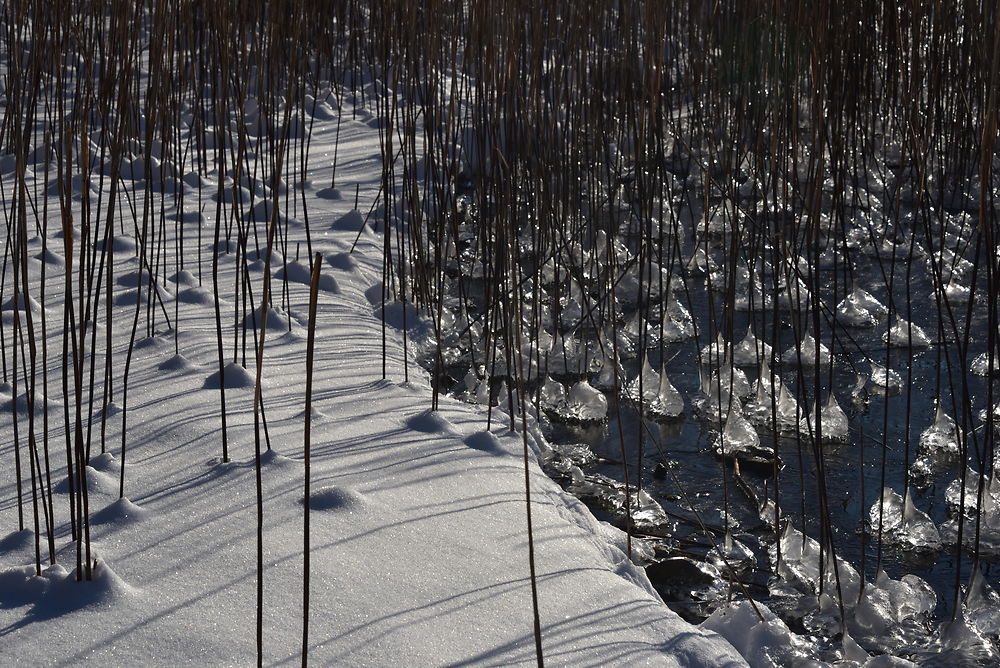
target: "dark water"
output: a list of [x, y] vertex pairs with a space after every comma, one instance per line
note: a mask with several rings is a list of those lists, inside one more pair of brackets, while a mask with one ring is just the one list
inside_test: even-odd
[[[876, 561], [894, 579], [910, 572], [927, 580], [938, 594], [937, 620], [950, 618], [957, 586], [968, 582], [973, 559], [966, 553], [959, 557], [954, 545], [934, 554], [915, 554], [884, 544], [880, 549], [876, 536], [865, 535], [863, 521], [884, 486], [902, 492], [907, 468], [916, 457], [920, 433], [933, 423], [939, 396], [952, 416], [950, 387], [958, 394], [963, 365], [985, 350], [985, 309], [978, 303], [973, 311], [967, 360], [958, 360], [953, 337], [946, 332], [943, 346], [937, 336], [938, 311], [924, 259], [885, 263], [881, 269], [876, 259], [856, 250], [849, 255], [854, 281], [888, 306], [890, 295], [884, 271], [896, 271], [891, 298], [906, 319], [922, 327], [935, 342], [928, 350], [887, 349], [882, 337], [888, 326], [884, 315], [876, 328], [864, 329], [839, 326], [833, 343], [828, 322], [821, 329], [822, 342], [834, 352], [834, 368], [820, 367], [821, 397], [830, 386], [849, 419], [850, 437], [848, 443], [824, 443], [821, 451], [835, 550], [870, 581], [875, 579]], [[727, 515], [734, 534], [750, 534], [766, 546], [772, 533], [760, 520], [755, 504], [712, 450], [714, 427], [698, 417], [690, 403], [699, 393], [697, 350], [716, 337], [707, 324], [732, 317], [736, 343], [751, 325], [758, 339], [772, 341], [777, 329], [776, 357], [794, 344], [793, 313], [768, 311], [725, 313], [720, 295], [704, 290], [704, 278], [688, 279], [689, 305], [702, 336], [650, 353], [654, 369], [664, 359], [669, 379], [686, 398], [687, 408], [681, 419], [666, 424], [643, 419], [630, 404], [611, 402], [608, 423], [587, 428], [556, 424], [551, 435], [556, 442], [586, 442], [600, 460], [591, 470], [621, 481], [627, 465], [629, 482], [635, 486], [641, 472], [643, 489], [682, 517], [690, 517], [684, 506], [691, 502], [719, 528]], [[783, 467], [778, 478], [778, 505], [799, 529], [818, 539], [821, 513], [815, 452], [807, 440], [761, 433], [761, 445], [775, 443]], [[950, 517], [943, 491], [962, 472], [956, 461], [922, 483], [909, 485], [914, 503], [939, 525]], [[903, 387], [899, 393], [872, 393], [865, 404], [856, 406], [852, 394], [859, 374], [869, 375], [871, 360], [899, 372]], [[780, 375], [788, 389], [795, 391], [802, 411], [813, 404], [814, 368], [783, 366]], [[742, 478], [758, 498], [774, 498], [775, 481], [770, 467], [741, 467]], [[831, 308], [845, 296], [845, 278], [828, 269], [820, 271], [820, 296]], [[966, 373], [978, 441], [984, 440], [978, 412], [986, 407], [986, 379]], [[758, 570], [745, 578], [755, 596], [766, 600], [767, 558], [765, 546], [756, 545]], [[992, 587], [1000, 581], [1000, 569], [991, 556], [984, 558], [981, 568]], [[675, 536], [697, 533], [698, 524], [681, 518]], [[678, 609], [695, 619], [707, 609], [687, 610], [683, 601], [675, 601]], [[759, 371], [746, 368], [752, 384]], [[664, 475], [660, 464], [668, 464], [673, 475]], [[634, 360], [625, 371], [638, 373]], [[712, 254], [722, 263], [721, 251]]]

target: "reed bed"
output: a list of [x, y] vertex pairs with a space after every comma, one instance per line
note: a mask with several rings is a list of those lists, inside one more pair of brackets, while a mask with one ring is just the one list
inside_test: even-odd
[[[33, 3], [14, 0], [0, 10], [5, 105], [0, 132], [6, 241], [3, 266], [2, 372], [13, 413], [18, 529], [33, 528], [37, 572], [56, 559], [57, 516], [69, 516], [79, 579], [91, 578], [87, 466], [96, 453], [117, 452], [121, 497], [126, 497], [130, 366], [134, 348], [150, 337], [169, 335], [180, 357], [179, 276], [188, 275], [215, 303], [221, 460], [230, 460], [227, 386], [240, 367], [253, 370], [258, 506], [258, 570], [263, 574], [261, 454], [270, 447], [261, 372], [269, 327], [287, 304], [288, 287], [271, 279], [271, 265], [304, 254], [315, 271], [306, 193], [311, 124], [318, 106], [360, 99], [378, 118], [382, 161], [381, 194], [363, 222], [383, 235], [383, 304], [401, 303], [410, 364], [430, 372], [435, 409], [446, 393], [470, 400], [524, 433], [540, 427], [554, 442], [545, 464], [626, 530], [661, 562], [681, 554], [661, 505], [666, 487], [699, 524], [697, 543], [719, 555], [728, 596], [772, 596], [760, 576], [738, 567], [733, 534], [750, 532], [747, 507], [774, 553], [763, 577], [780, 578], [790, 525], [802, 547], [814, 538], [818, 573], [809, 594], [835, 600], [842, 624], [893, 555], [908, 550], [889, 521], [892, 491], [906, 508], [937, 502], [936, 524], [948, 533], [932, 555], [954, 555], [950, 597], [923, 621], [960, 616], [970, 574], [988, 571], [1000, 553], [990, 502], [995, 463], [998, 341], [997, 98], [1000, 21], [991, 3], [749, 2], [522, 3], [284, 2]], [[565, 449], [565, 422], [608, 424], [618, 482], [599, 480]], [[116, 266], [135, 257], [129, 331], [112, 331]], [[718, 492], [702, 503], [679, 461], [697, 449], [708, 451]], [[937, 410], [952, 417], [954, 451], [929, 453], [923, 436]], [[52, 478], [69, 478], [68, 509], [56, 509]], [[839, 495], [846, 492], [862, 523], [846, 528]], [[289, 247], [288, 225], [305, 224], [307, 248]], [[224, 258], [241, 267], [233, 286], [219, 281]], [[122, 420], [121, 444], [106, 442], [110, 419]], [[860, 570], [860, 588], [849, 588], [844, 563]], [[263, 586], [259, 583], [257, 629], [260, 656]], [[537, 662], [544, 661], [536, 595]], [[525, 501], [532, 520], [525, 440]], [[28, 274], [36, 252], [42, 260], [37, 280]], [[56, 202], [62, 228], [47, 228]], [[202, 257], [203, 228], [215, 252]], [[951, 478], [950, 511], [940, 501]], [[336, 152], [329, 187], [338, 186]]]

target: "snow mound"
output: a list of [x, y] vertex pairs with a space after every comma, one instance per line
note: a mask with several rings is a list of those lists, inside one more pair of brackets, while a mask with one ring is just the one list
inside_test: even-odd
[[[205, 218], [201, 211], [194, 210], [191, 210], [169, 215], [171, 218], [185, 224], [204, 224]], [[196, 182], [195, 187], [200, 184], [200, 179]], [[187, 182], [187, 176], [185, 176], [185, 182]]]
[[149, 516], [149, 511], [133, 503], [127, 498], [123, 497], [118, 499], [102, 509], [91, 515], [90, 521], [95, 524], [132, 523], [140, 521]]
[[61, 266], [65, 264], [63, 256], [55, 253], [47, 248], [39, 253], [34, 257], [43, 263], [55, 266]]
[[109, 246], [104, 239], [99, 240], [95, 242], [94, 246], [96, 250], [101, 251], [105, 250], [106, 245], [114, 253], [134, 253], [136, 249], [136, 243], [133, 237], [116, 235], [111, 237], [111, 242]]
[[[151, 292], [149, 286], [144, 282], [142, 288], [128, 289], [118, 293], [114, 298], [114, 304], [118, 306], [134, 306], [138, 300], [144, 305], [147, 301]], [[166, 289], [157, 284], [153, 284], [157, 294], [158, 301], [167, 301], [173, 296]]]
[[272, 449], [271, 450], [267, 450], [261, 454], [261, 462], [262, 466], [284, 467], [289, 466], [298, 466], [300, 461], [281, 454]]
[[49, 582], [43, 577], [36, 575], [34, 566], [27, 565], [16, 567], [11, 567], [0, 570], [0, 606], [13, 608], [29, 604], [38, 600], [46, 591]]
[[208, 376], [204, 383], [204, 389], [220, 389], [224, 381], [225, 389], [252, 388], [255, 386], [255, 376], [244, 367], [236, 363], [229, 363], [221, 371], [217, 371]]
[[109, 452], [105, 452], [90, 458], [89, 465], [96, 470], [105, 472], [112, 471], [116, 472], [120, 470], [120, 464], [115, 456]]
[[505, 450], [495, 435], [489, 432], [478, 432], [469, 436], [464, 439], [464, 443], [469, 447], [476, 450], [492, 454], [499, 455], [505, 454]]
[[14, 310], [25, 311], [24, 305], [27, 304], [31, 312], [37, 314], [41, 313], [42, 309], [41, 305], [33, 296], [20, 294], [11, 297], [0, 306], [0, 310], [5, 311], [12, 311]]
[[331, 225], [331, 229], [337, 231], [346, 231], [356, 233], [361, 231], [365, 223], [364, 217], [358, 209], [353, 209], [339, 218]]
[[177, 295], [177, 299], [183, 303], [193, 304], [205, 306], [213, 306], [215, 302], [214, 294], [205, 287], [193, 286], [180, 291]]
[[13, 532], [0, 539], [0, 553], [3, 553], [26, 549], [32, 545], [34, 533], [29, 529], [22, 530]]
[[336, 269], [348, 272], [354, 272], [358, 270], [359, 265], [356, 260], [352, 257], [350, 253], [342, 252], [328, 254], [325, 259], [330, 265]]
[[[113, 473], [102, 471], [88, 465], [86, 468], [87, 488], [91, 494], [96, 493], [102, 493], [111, 496], [117, 496], [119, 489], [119, 476], [117, 472]], [[71, 491], [69, 483], [69, 477], [64, 477], [53, 487], [53, 491], [60, 493], [68, 493]], [[74, 477], [74, 486], [79, 483]]]
[[453, 424], [445, 418], [438, 412], [430, 410], [426, 410], [419, 413], [408, 418], [405, 423], [408, 428], [421, 432], [431, 434], [456, 434], [457, 432]]
[[315, 193], [316, 197], [327, 200], [342, 200], [342, 195], [339, 189], [332, 187], [327, 187], [317, 190]]
[[273, 306], [268, 308], [261, 306], [244, 318], [243, 326], [249, 329], [252, 328], [260, 329], [264, 323], [266, 314], [266, 328], [272, 332], [284, 332], [291, 331], [295, 329], [301, 329], [301, 325], [287, 313], [281, 309]]
[[184, 269], [173, 274], [170, 278], [170, 280], [179, 286], [181, 285], [188, 286], [197, 286], [199, 283], [198, 279], [191, 271]]
[[322, 487], [311, 492], [309, 496], [310, 510], [328, 511], [345, 510], [351, 511], [362, 508], [367, 502], [365, 496], [350, 487], [329, 485]]
[[91, 569], [91, 580], [77, 579], [76, 571], [68, 572], [58, 564], [48, 568], [43, 576], [49, 583], [43, 595], [35, 606], [34, 613], [40, 617], [54, 617], [85, 608], [106, 608], [123, 603], [137, 596], [138, 590], [124, 581], [102, 558], [97, 557]]
[[177, 354], [158, 365], [158, 369], [165, 371], [191, 371], [199, 369], [200, 367], [189, 360], [182, 354]]
[[[280, 279], [286, 279], [290, 281], [307, 285], [311, 284], [311, 273], [309, 268], [306, 264], [299, 262], [289, 262], [275, 274], [275, 278]], [[325, 275], [321, 273], [318, 286], [320, 290], [336, 294], [340, 294], [340, 288], [335, 278], [330, 275]]]
[[[33, 402], [34, 412], [39, 415], [45, 407], [51, 411], [62, 405], [58, 400], [52, 399], [47, 399], [41, 392], [36, 391], [31, 398]], [[19, 413], [26, 413], [29, 408], [29, 397], [27, 392], [19, 394], [16, 400], [16, 408]], [[13, 408], [12, 404], [14, 400], [8, 399], [3, 402], [2, 407], [4, 411], [9, 411]]]

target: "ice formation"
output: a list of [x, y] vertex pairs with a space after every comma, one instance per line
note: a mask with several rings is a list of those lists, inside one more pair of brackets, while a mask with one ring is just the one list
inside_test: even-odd
[[668, 379], [665, 370], [657, 371], [652, 368], [647, 357], [644, 361], [639, 374], [628, 385], [625, 389], [626, 395], [634, 401], [641, 403], [643, 411], [655, 417], [668, 418], [678, 417], [683, 412], [684, 402], [680, 394]]
[[959, 452], [958, 433], [955, 421], [944, 411], [943, 404], [939, 401], [936, 409], [934, 423], [921, 433], [919, 441], [920, 452], [934, 453], [940, 455], [951, 457], [957, 456]]
[[902, 381], [900, 376], [896, 371], [887, 368], [873, 361], [870, 361], [871, 371], [870, 379], [873, 386], [881, 391], [889, 393], [895, 393], [900, 391], [902, 387]]
[[563, 415], [568, 419], [583, 422], [595, 422], [607, 418], [608, 404], [607, 399], [602, 392], [594, 388], [584, 379], [574, 384], [570, 389], [564, 400]]
[[819, 342], [817, 354], [817, 343], [810, 333], [805, 333], [798, 345], [793, 345], [786, 350], [782, 355], [782, 361], [787, 364], [792, 365], [814, 366], [819, 365], [824, 366], [829, 365], [831, 358], [830, 352], [825, 344]]
[[902, 496], [890, 488], [885, 488], [882, 493], [881, 504], [877, 499], [869, 510], [868, 521], [869, 531], [873, 534], [881, 533], [883, 540], [897, 545], [903, 549], [919, 552], [935, 552], [941, 549], [942, 541], [937, 527], [928, 515], [914, 506], [909, 490]]
[[895, 324], [883, 335], [883, 341], [894, 347], [909, 348], [925, 348], [931, 345], [930, 337], [926, 334], [922, 328], [897, 316]]
[[747, 335], [732, 349], [732, 361], [736, 366], [757, 367], [759, 358], [766, 360], [772, 357], [772, 346], [754, 336], [752, 329], [748, 328]]
[[[979, 376], [988, 376], [990, 373], [988, 353], [984, 352], [976, 356], [970, 364], [970, 372]], [[994, 356], [993, 365], [993, 372], [996, 373], [1000, 360], [997, 356]]]
[[739, 453], [747, 453], [756, 454], [760, 447], [760, 439], [757, 433], [739, 410], [731, 410], [726, 418], [724, 427], [717, 442], [716, 448], [720, 455], [729, 456]]
[[869, 293], [861, 288], [857, 288], [838, 304], [836, 310], [838, 322], [848, 326], [862, 328], [871, 328], [878, 324], [880, 318], [888, 310]]
[[[846, 415], [836, 400], [834, 394], [830, 393], [819, 412], [821, 419], [821, 437], [823, 441], [834, 442], [847, 442], [849, 433], [849, 423]], [[817, 429], [815, 417], [817, 408], [814, 406], [812, 415], [807, 418], [803, 417], [800, 421], [800, 432], [813, 438]]]

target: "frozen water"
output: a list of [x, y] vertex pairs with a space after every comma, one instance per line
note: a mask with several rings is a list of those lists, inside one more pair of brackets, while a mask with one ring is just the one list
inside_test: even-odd
[[936, 409], [934, 423], [920, 434], [919, 447], [921, 452], [928, 453], [951, 458], [957, 456], [959, 452], [958, 431], [955, 421], [944, 412], [943, 404], [939, 401]]
[[713, 423], [724, 421], [732, 407], [740, 408], [739, 400], [731, 395], [727, 386], [721, 384], [718, 374], [712, 373], [707, 373], [703, 370], [699, 370], [700, 385], [699, 394], [694, 401], [694, 406], [701, 417]]
[[941, 536], [935, 524], [928, 515], [914, 506], [908, 489], [904, 498], [890, 488], [885, 488], [882, 493], [881, 505], [877, 499], [869, 511], [868, 522], [869, 531], [876, 536], [880, 531], [884, 541], [896, 544], [903, 549], [921, 552], [934, 552], [940, 550], [942, 545]]
[[737, 345], [733, 347], [732, 354], [732, 360], [735, 365], [741, 366], [756, 367], [760, 359], [766, 360], [771, 358], [772, 354], [772, 347], [768, 344], [756, 338], [753, 333], [752, 329], [748, 329], [746, 336]]
[[818, 365], [825, 366], [829, 365], [831, 358], [830, 351], [825, 344], [819, 343], [817, 352], [817, 343], [811, 334], [807, 333], [803, 335], [798, 347], [793, 345], [786, 350], [782, 355], [782, 361], [787, 364], [792, 365], [814, 366]]
[[725, 421], [725, 425], [717, 442], [717, 451], [723, 455], [732, 455], [738, 453], [756, 453], [760, 447], [760, 439], [757, 433], [743, 415], [739, 409], [730, 411]]
[[701, 362], [706, 365], [715, 366], [721, 364], [722, 360], [727, 357], [729, 345], [720, 331], [715, 340], [701, 348]]
[[754, 390], [748, 380], [744, 371], [736, 367], [729, 364], [728, 360], [724, 360], [722, 365], [718, 371], [719, 381], [723, 388], [742, 401], [748, 399], [754, 394]]
[[981, 554], [989, 555], [994, 558], [1000, 557], [1000, 485], [995, 474], [982, 482], [983, 486], [981, 501], [979, 491], [981, 479], [978, 473], [970, 469], [966, 471], [964, 499], [962, 495], [961, 478], [954, 480], [947, 486], [945, 497], [953, 516], [941, 526], [942, 537], [950, 544], [958, 543], [959, 521], [959, 510], [964, 507], [964, 521], [962, 541], [966, 547], [975, 549]]
[[855, 297], [857, 290], [847, 297], [837, 306], [836, 313], [838, 321], [847, 326], [862, 328], [870, 328], [876, 326], [879, 321], [879, 314], [862, 306], [860, 299]]
[[729, 641], [753, 668], [778, 668], [783, 666], [806, 665], [816, 661], [815, 653], [807, 641], [791, 631], [784, 621], [762, 603], [743, 600], [721, 607], [702, 623], [701, 627], [720, 634]]
[[647, 356], [644, 360], [639, 374], [625, 387], [626, 395], [634, 401], [641, 403], [644, 411], [656, 417], [675, 418], [683, 412], [684, 403], [680, 394], [670, 382], [663, 370], [658, 372], [652, 368]]
[[[986, 376], [990, 375], [989, 361], [988, 352], [983, 352], [973, 359], [970, 365], [970, 372], [979, 376]], [[998, 364], [1000, 364], [1000, 359], [999, 361], [996, 355], [993, 361], [994, 367], [993, 372], [996, 373]]]
[[[547, 376], [539, 391], [539, 400], [544, 408], [557, 412], [561, 411], [565, 408], [567, 400], [567, 395], [566, 390], [563, 384]], [[469, 386], [470, 380], [468, 374], [466, 377], [466, 385]]]
[[570, 389], [565, 399], [565, 405], [563, 409], [563, 414], [566, 418], [583, 422], [593, 422], [602, 420], [607, 417], [608, 405], [607, 399], [602, 392], [594, 388], [584, 379], [574, 384]]
[[727, 528], [722, 542], [714, 545], [706, 557], [721, 570], [726, 571], [743, 572], [756, 566], [756, 558], [751, 548], [739, 540], [734, 538], [731, 530]]
[[870, 380], [872, 385], [876, 388], [888, 393], [896, 393], [900, 391], [902, 387], [902, 381], [900, 375], [895, 371], [887, 368], [879, 364], [874, 361], [870, 361], [871, 371]]
[[786, 524], [779, 541], [781, 553], [780, 564], [777, 560], [777, 554], [774, 544], [768, 549], [774, 575], [769, 584], [770, 591], [776, 596], [818, 595], [821, 585], [824, 591], [841, 592], [845, 605], [857, 599], [861, 583], [860, 575], [853, 567], [839, 556], [833, 561], [829, 550], [821, 551], [819, 543], [796, 529], [789, 520], [785, 520]]
[[931, 345], [930, 337], [926, 334], [922, 328], [903, 319], [897, 315], [896, 322], [883, 336], [883, 341], [894, 347], [909, 348], [925, 348]]
[[[847, 442], [849, 434], [849, 423], [846, 415], [836, 400], [834, 394], [830, 393], [820, 411], [821, 421], [822, 440], [830, 442]], [[817, 428], [815, 417], [816, 413], [815, 406], [811, 417], [803, 417], [800, 423], [800, 432], [812, 438]]]

